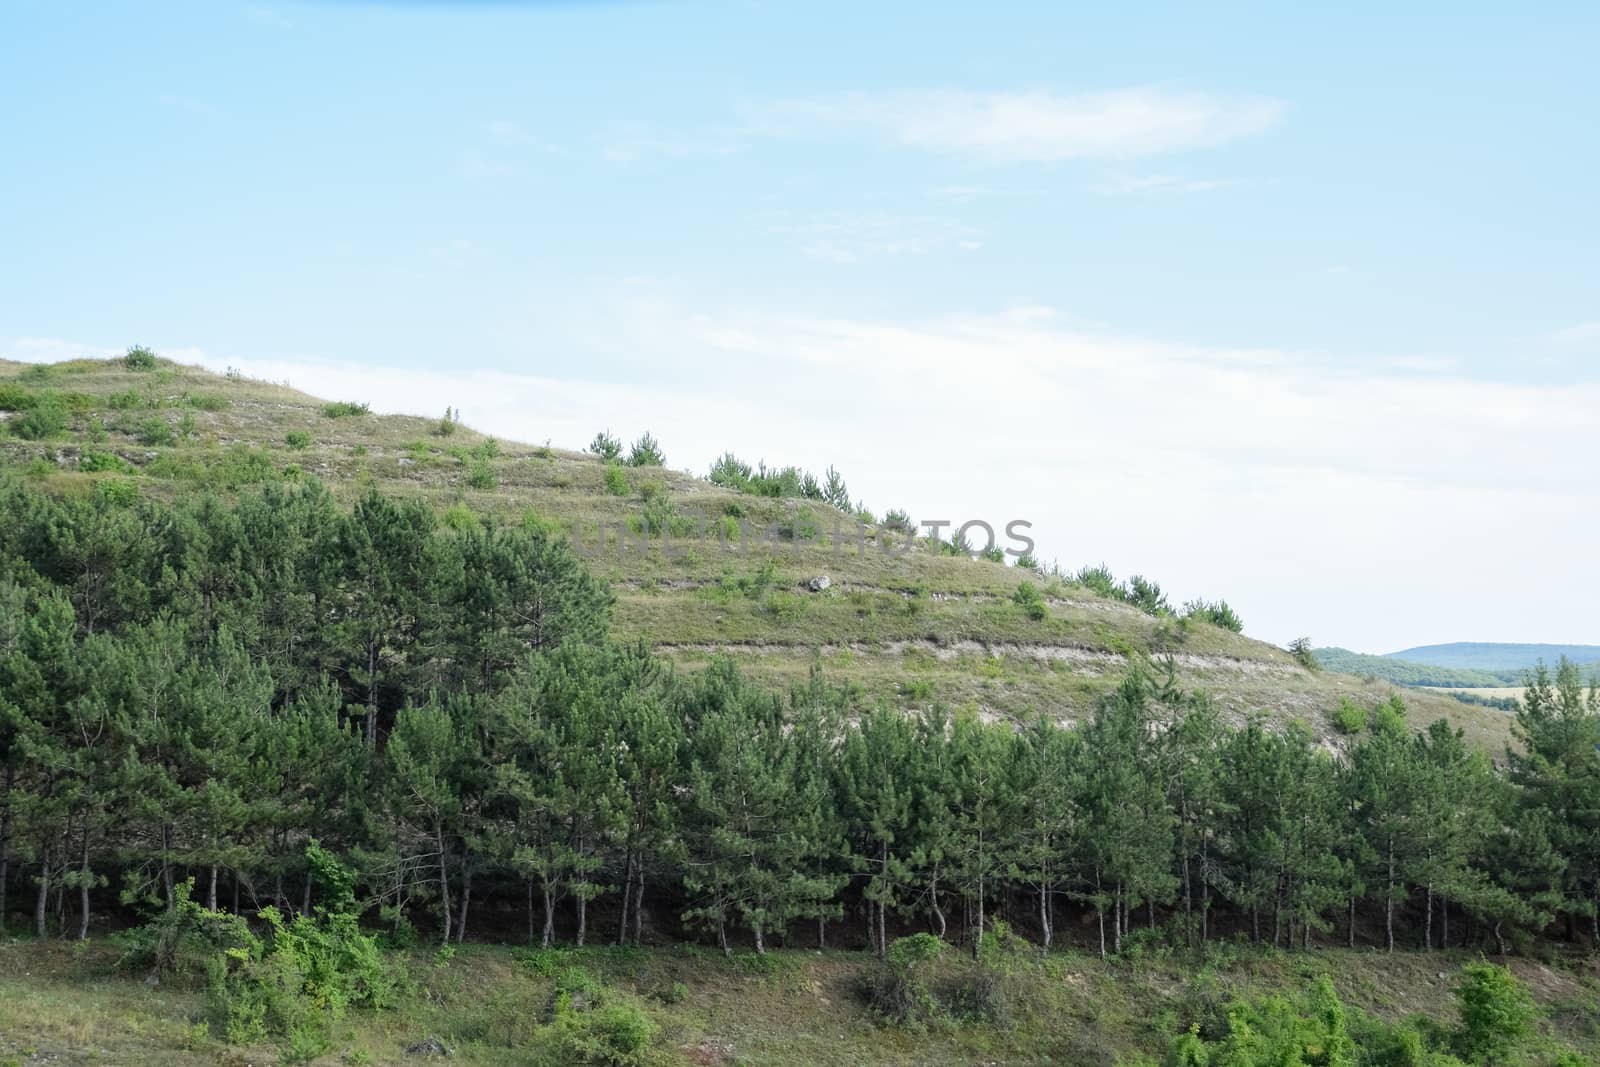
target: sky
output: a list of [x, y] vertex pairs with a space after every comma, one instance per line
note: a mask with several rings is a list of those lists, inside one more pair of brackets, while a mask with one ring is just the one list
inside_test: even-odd
[[1175, 599], [1226, 597], [1253, 636], [1382, 651], [1451, 640], [1600, 642], [1591, 596], [1599, 584], [1600, 170], [1600, 9], [1592, 5], [1166, 5], [692, 2], [7, 2], [0, 27], [0, 358], [45, 360], [119, 352], [130, 344], [400, 413], [460, 408], [467, 423], [508, 438], [580, 449], [600, 429], [658, 436], [672, 466], [703, 473], [719, 453], [841, 472], [867, 507], [944, 520], [1029, 521], [1044, 559], [1154, 577]]

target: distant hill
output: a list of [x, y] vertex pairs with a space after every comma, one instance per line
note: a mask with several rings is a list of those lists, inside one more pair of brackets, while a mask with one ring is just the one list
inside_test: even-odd
[[1529, 670], [1542, 660], [1553, 668], [1564, 654], [1577, 663], [1586, 678], [1600, 673], [1600, 646], [1529, 644], [1457, 643], [1422, 647], [1386, 655], [1363, 654], [1332, 646], [1313, 650], [1324, 669], [1414, 687], [1471, 688], [1496, 688], [1522, 685]]
[[1455, 667], [1445, 667], [1389, 656], [1358, 653], [1343, 648], [1329, 647], [1315, 649], [1317, 660], [1326, 670], [1359, 676], [1375, 678], [1399, 685], [1420, 687], [1485, 688], [1519, 684], [1523, 673], [1521, 669], [1509, 672]]
[[1553, 667], [1563, 656], [1577, 663], [1588, 664], [1600, 662], [1600, 645], [1456, 642], [1416, 647], [1388, 654], [1387, 658], [1438, 667], [1500, 672], [1513, 671], [1520, 673], [1542, 661]]

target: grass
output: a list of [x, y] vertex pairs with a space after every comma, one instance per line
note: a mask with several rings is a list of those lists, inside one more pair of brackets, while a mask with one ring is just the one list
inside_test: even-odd
[[[1452, 953], [1380, 955], [1331, 949], [1303, 955], [1222, 948], [1204, 967], [1191, 960], [1102, 961], [1072, 952], [1010, 960], [1011, 1025], [942, 1021], [914, 1030], [880, 1022], [867, 1008], [860, 990], [876, 964], [861, 952], [787, 949], [762, 958], [739, 952], [730, 960], [700, 948], [530, 950], [467, 944], [443, 962], [428, 950], [395, 957], [411, 990], [397, 1010], [379, 1014], [352, 1011], [335, 1029], [334, 1045], [316, 1064], [404, 1063], [406, 1046], [434, 1036], [456, 1051], [451, 1061], [466, 1067], [501, 1067], [549, 1062], [541, 1053], [552, 1034], [546, 1015], [556, 977], [581, 971], [607, 1001], [635, 1006], [658, 1027], [650, 1061], [657, 1065], [758, 1063], [775, 1067], [962, 1063], [1107, 1065], [1139, 1053], [1153, 1055], [1206, 1004], [1297, 990], [1326, 973], [1347, 1004], [1391, 1022], [1419, 1013], [1449, 1023], [1453, 1012], [1451, 991], [1466, 956]], [[0, 943], [0, 1063], [114, 1063], [129, 1066], [276, 1063], [276, 1049], [225, 1047], [195, 1025], [204, 1007], [199, 992], [175, 980], [154, 988], [115, 969], [117, 947], [104, 939], [84, 943], [13, 941]], [[1512, 966], [1547, 1011], [1542, 1029], [1592, 1055], [1600, 1052], [1595, 1013], [1600, 1006], [1600, 981], [1577, 972], [1519, 959]], [[933, 981], [956, 979], [972, 966], [957, 952], [934, 964]]]
[[[0, 466], [26, 472], [60, 493], [95, 493], [94, 474], [77, 469], [85, 450], [118, 457], [135, 469], [137, 491], [169, 499], [200, 485], [226, 491], [282, 476], [316, 476], [346, 503], [370, 486], [431, 501], [440, 513], [463, 505], [499, 522], [519, 523], [530, 510], [545, 524], [592, 547], [598, 527], [607, 530], [612, 550], [588, 560], [591, 570], [616, 586], [618, 633], [656, 642], [688, 669], [719, 653], [731, 654], [762, 678], [801, 681], [819, 654], [833, 681], [857, 685], [866, 698], [900, 705], [920, 681], [931, 682], [939, 700], [1002, 718], [1080, 718], [1131, 657], [1173, 654], [1186, 684], [1207, 688], [1224, 708], [1239, 716], [1261, 708], [1281, 719], [1297, 719], [1336, 740], [1329, 716], [1344, 696], [1372, 703], [1387, 697], [1391, 687], [1328, 671], [1307, 673], [1280, 649], [1208, 625], [1156, 619], [1068, 582], [1033, 579], [1040, 601], [1015, 602], [1020, 574], [1004, 564], [934, 554], [923, 545], [903, 555], [854, 536], [855, 519], [821, 503], [747, 495], [668, 468], [626, 469], [589, 453], [487, 438], [454, 419], [444, 439], [438, 417], [374, 415], [361, 403], [330, 404], [280, 385], [158, 361], [151, 369], [129, 370], [120, 359], [31, 366], [0, 361], [0, 398], [17, 407], [45, 394], [74, 398], [64, 425], [44, 444], [0, 434]], [[1445, 716], [1496, 757], [1510, 738], [1505, 712], [1463, 704], [1444, 693], [1404, 691], [1415, 725]], [[758, 597], [723, 593], [724, 579], [752, 572], [769, 553], [774, 561], [770, 587]], [[165, 408], [182, 408], [182, 439], [141, 441]], [[791, 534], [743, 555], [739, 548], [741, 528], [787, 527]], [[652, 532], [649, 554], [615, 552], [617, 527]], [[906, 668], [906, 654], [921, 649], [933, 659], [925, 677]], [[803, 591], [806, 580], [826, 573], [833, 584], [824, 594]], [[662, 530], [671, 538], [672, 557], [661, 555]], [[0, 411], [0, 425], [22, 414]], [[471, 526], [458, 512], [450, 525]]]

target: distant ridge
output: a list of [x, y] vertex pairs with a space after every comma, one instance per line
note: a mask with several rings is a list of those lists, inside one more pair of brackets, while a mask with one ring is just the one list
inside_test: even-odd
[[1600, 662], [1600, 645], [1567, 644], [1455, 642], [1415, 647], [1388, 654], [1387, 658], [1438, 667], [1499, 672], [1532, 668], [1542, 661], [1553, 667], [1563, 656], [1580, 664]]

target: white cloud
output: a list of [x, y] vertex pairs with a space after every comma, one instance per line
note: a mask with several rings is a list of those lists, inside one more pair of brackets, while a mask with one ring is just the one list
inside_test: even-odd
[[1600, 341], [1600, 322], [1585, 322], [1556, 331], [1552, 336], [1556, 341], [1569, 343], [1584, 343]]
[[952, 219], [930, 216], [902, 216], [886, 213], [854, 213], [834, 212], [803, 221], [781, 220], [768, 225], [768, 232], [794, 240], [805, 255], [828, 262], [849, 263], [870, 259], [929, 255], [952, 247], [969, 252], [981, 247], [980, 230]]
[[1091, 187], [1093, 191], [1108, 195], [1123, 195], [1169, 191], [1192, 192], [1207, 192], [1243, 184], [1237, 179], [1189, 179], [1167, 175], [1114, 175]]
[[751, 120], [757, 129], [775, 135], [812, 135], [850, 129], [884, 137], [908, 147], [1005, 162], [1132, 158], [1213, 146], [1268, 131], [1280, 122], [1286, 106], [1279, 100], [1249, 96], [1230, 96], [1147, 87], [1078, 94], [1032, 92], [977, 92], [953, 90], [911, 90], [877, 94], [855, 93], [789, 101], [751, 110]]
[[717, 158], [739, 154], [748, 148], [743, 136], [739, 131], [715, 129], [692, 133], [666, 131], [644, 123], [627, 122], [613, 124], [599, 138], [599, 150], [604, 159], [617, 163], [634, 163], [648, 158], [661, 157], [672, 159]]

